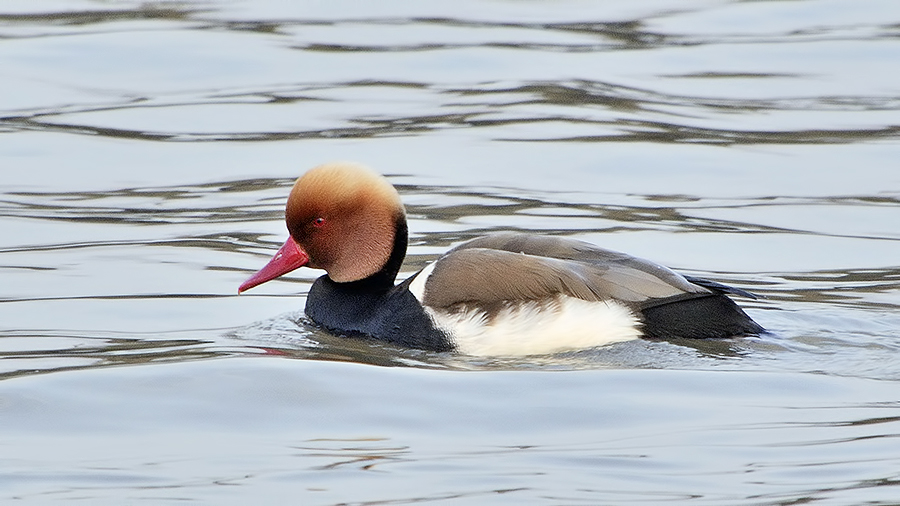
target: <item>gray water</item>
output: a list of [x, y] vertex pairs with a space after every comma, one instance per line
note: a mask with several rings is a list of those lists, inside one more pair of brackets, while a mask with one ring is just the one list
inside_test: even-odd
[[[177, 2], [6, 0], [0, 12], [0, 501], [39, 504], [706, 504], [713, 505], [900, 504], [900, 271], [900, 4], [892, 1], [632, 1], [292, 2], [272, 0]], [[769, 333], [759, 337], [719, 341], [636, 341], [560, 355], [506, 359], [417, 352], [327, 335], [302, 317], [305, 293], [319, 272], [304, 269], [238, 297], [236, 286], [264, 263], [286, 237], [282, 208], [293, 179], [309, 167], [334, 159], [361, 161], [388, 175], [406, 201], [412, 237], [403, 277], [463, 240], [494, 231], [521, 230], [578, 238], [756, 292], [765, 299], [738, 301]]]

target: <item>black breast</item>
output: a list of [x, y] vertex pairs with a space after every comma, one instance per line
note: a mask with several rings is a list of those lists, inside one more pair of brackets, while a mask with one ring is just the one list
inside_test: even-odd
[[384, 290], [383, 285], [375, 285], [365, 280], [347, 283], [336, 283], [325, 275], [315, 281], [308, 295], [305, 311], [310, 319], [333, 332], [349, 336], [365, 336], [401, 346], [438, 352], [453, 351], [453, 346], [445, 333], [436, 327], [419, 302], [407, 289], [408, 282]]

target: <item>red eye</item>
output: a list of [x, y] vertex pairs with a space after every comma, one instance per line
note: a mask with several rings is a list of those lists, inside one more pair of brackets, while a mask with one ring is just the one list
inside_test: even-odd
[[312, 223], [315, 227], [319, 228], [323, 226], [326, 221], [323, 217], [319, 217], [314, 219]]

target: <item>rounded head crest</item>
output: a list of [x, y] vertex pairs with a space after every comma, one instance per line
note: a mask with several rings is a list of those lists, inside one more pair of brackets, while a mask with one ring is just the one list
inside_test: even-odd
[[289, 232], [298, 245], [309, 254], [309, 267], [325, 269], [333, 281], [342, 282], [360, 280], [377, 272], [385, 266], [392, 252], [400, 220], [405, 220], [405, 214], [398, 192], [384, 177], [363, 165], [350, 162], [332, 162], [315, 167], [297, 180], [288, 199], [285, 216]]

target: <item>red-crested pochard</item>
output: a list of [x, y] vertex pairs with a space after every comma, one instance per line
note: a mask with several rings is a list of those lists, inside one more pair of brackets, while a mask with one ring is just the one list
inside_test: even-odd
[[638, 338], [719, 338], [757, 334], [764, 330], [724, 294], [754, 297], [742, 290], [706, 280], [683, 276], [655, 263], [572, 239], [517, 233], [502, 233], [464, 242], [397, 286], [394, 282], [407, 250], [408, 232], [404, 207], [395, 188], [382, 176], [359, 164], [340, 162], [315, 167], [297, 180], [288, 199], [285, 216], [290, 237], [267, 265], [240, 286], [239, 293], [305, 265], [327, 271], [310, 288], [305, 309], [309, 319], [333, 332], [349, 336], [364, 336], [412, 348], [478, 355], [517, 355], [544, 354], [591, 347]]

